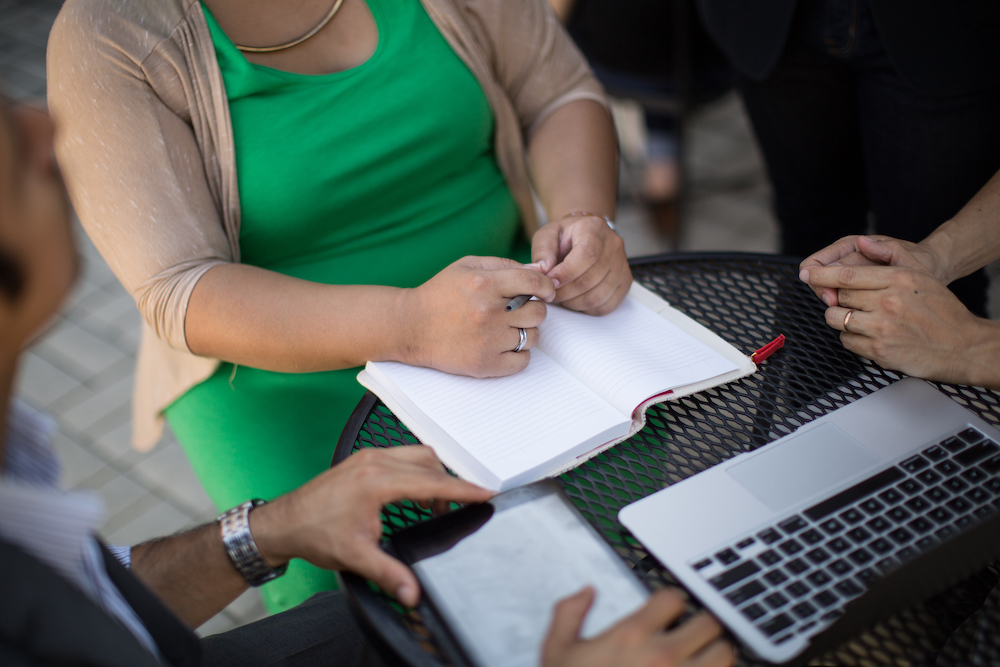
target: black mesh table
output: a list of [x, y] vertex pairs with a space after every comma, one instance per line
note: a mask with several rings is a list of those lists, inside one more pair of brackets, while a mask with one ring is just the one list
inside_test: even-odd
[[[901, 378], [843, 349], [836, 332], [825, 325], [823, 304], [798, 278], [798, 259], [781, 256], [729, 253], [666, 255], [632, 261], [635, 279], [748, 355], [780, 334], [786, 335], [785, 347], [762, 364], [758, 373], [738, 381], [650, 409], [646, 427], [636, 435], [557, 479], [581, 512], [647, 583], [654, 588], [673, 583], [670, 576], [617, 521], [617, 513], [623, 506], [738, 454], [760, 447], [827, 413]], [[873, 665], [1000, 664], [1000, 594], [994, 592], [984, 607], [983, 603], [997, 579], [994, 566], [936, 598], [902, 612], [822, 658], [814, 664]], [[447, 665], [447, 651], [436, 644], [427, 625], [432, 620], [400, 607], [366, 581], [345, 574], [345, 587], [361, 625], [386, 656], [400, 664]], [[416, 439], [371, 392], [360, 401], [338, 442], [334, 464], [362, 447], [389, 447], [416, 443]], [[1000, 424], [1000, 395], [984, 389], [938, 384], [940, 389], [993, 424]], [[428, 512], [407, 503], [387, 507], [383, 514], [385, 535], [429, 516]]]

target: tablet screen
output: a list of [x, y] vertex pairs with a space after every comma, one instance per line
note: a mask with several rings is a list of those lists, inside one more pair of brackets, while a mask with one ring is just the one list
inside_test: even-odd
[[457, 527], [450, 538], [442, 539], [439, 531], [436, 536], [439, 546], [412, 545], [408, 552], [416, 557], [412, 566], [442, 619], [473, 661], [481, 667], [538, 666], [542, 644], [550, 624], [555, 603], [591, 584], [597, 596], [583, 627], [584, 637], [595, 636], [642, 606], [649, 593], [616, 553], [581, 517], [554, 483], [543, 482], [499, 495], [467, 517], [464, 527]]

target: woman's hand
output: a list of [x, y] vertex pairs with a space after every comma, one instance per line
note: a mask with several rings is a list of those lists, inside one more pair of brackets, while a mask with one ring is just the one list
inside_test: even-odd
[[664, 630], [679, 618], [685, 608], [685, 600], [674, 590], [662, 590], [651, 596], [646, 605], [599, 636], [589, 640], [580, 639], [579, 634], [585, 617], [594, 599], [594, 590], [588, 587], [579, 593], [563, 600], [557, 605], [542, 654], [542, 667], [727, 667], [735, 662], [735, 652], [731, 645], [720, 639], [722, 627], [704, 611], [671, 631]]
[[425, 504], [451, 501], [467, 503], [484, 502], [493, 496], [491, 492], [447, 474], [431, 449], [424, 446], [406, 446], [387, 449], [366, 449], [358, 452], [298, 489], [251, 512], [251, 531], [261, 553], [269, 564], [276, 567], [293, 558], [302, 558], [324, 569], [350, 571], [370, 579], [408, 606], [416, 605], [419, 597], [419, 585], [413, 573], [404, 564], [385, 553], [379, 546], [383, 535], [381, 512], [386, 504], [405, 498]]
[[[942, 265], [936, 254], [927, 246], [882, 235], [861, 236], [853, 235], [843, 238], [808, 257], [800, 264], [800, 270], [807, 271], [813, 268], [828, 266], [874, 266], [879, 265], [902, 266], [933, 275], [943, 282], [947, 282], [944, 276], [939, 275]], [[836, 306], [838, 302], [837, 290], [813, 286], [814, 292], [829, 306]]]
[[[883, 366], [925, 379], [1000, 388], [1000, 325], [977, 317], [967, 310], [949, 289], [926, 271], [899, 266], [828, 266], [803, 270], [801, 278], [815, 289], [828, 289], [839, 293], [837, 302], [826, 310], [826, 321], [832, 328], [842, 331], [841, 340], [846, 348]], [[846, 329], [844, 324], [849, 312], [851, 316]]]
[[[545, 319], [547, 303], [557, 295], [552, 280], [541, 273], [509, 259], [490, 257], [465, 257], [450, 265], [419, 287], [405, 292], [400, 315], [405, 338], [399, 345], [401, 360], [407, 363], [474, 377], [490, 377], [510, 375], [526, 367], [530, 357], [528, 350], [538, 342], [538, 327]], [[505, 308], [510, 299], [519, 295], [534, 295], [541, 301], [531, 301], [508, 313]], [[512, 352], [520, 341], [519, 327], [526, 330], [528, 341], [521, 352]]]
[[547, 223], [532, 238], [532, 260], [557, 288], [555, 302], [571, 309], [594, 315], [603, 315], [611, 312], [623, 301], [631, 285], [632, 276], [625, 253], [623, 241], [607, 224], [603, 218], [589, 215], [570, 216]]

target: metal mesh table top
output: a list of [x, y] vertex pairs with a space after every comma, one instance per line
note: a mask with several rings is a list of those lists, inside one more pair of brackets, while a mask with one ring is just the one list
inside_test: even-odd
[[[798, 278], [798, 260], [768, 255], [726, 253], [671, 255], [633, 261], [635, 279], [748, 355], [780, 334], [786, 337], [785, 347], [761, 365], [758, 373], [738, 381], [650, 408], [645, 429], [558, 479], [579, 510], [651, 587], [673, 584], [672, 578], [617, 521], [617, 512], [626, 505], [733, 456], [760, 447], [829, 412], [902, 378], [901, 374], [885, 370], [843, 349], [838, 332], [825, 325], [823, 304]], [[1000, 594], [969, 620], [965, 620], [980, 608], [996, 577], [990, 569], [946, 594], [894, 616], [861, 637], [822, 658], [816, 664], [875, 665], [957, 664], [1000, 664]], [[417, 439], [371, 394], [344, 431], [335, 462], [364, 446], [387, 447], [414, 443]], [[994, 425], [1000, 423], [1000, 395], [980, 388], [937, 384], [941, 390]], [[403, 631], [433, 656], [436, 649], [418, 615], [395, 608], [392, 616]], [[385, 508], [384, 524], [387, 535], [428, 515], [405, 503]], [[940, 648], [963, 620], [963, 626], [944, 652]], [[423, 656], [414, 663], [441, 664]], [[983, 627], [991, 631], [984, 639]]]

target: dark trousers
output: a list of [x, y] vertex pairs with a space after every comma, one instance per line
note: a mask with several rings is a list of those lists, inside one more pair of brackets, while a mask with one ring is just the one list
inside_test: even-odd
[[338, 592], [327, 592], [317, 594], [295, 608], [227, 632], [205, 638], [202, 642], [204, 667], [259, 667], [283, 665], [291, 667], [318, 665], [344, 667], [379, 667], [382, 663], [355, 623], [342, 594]]
[[[784, 53], [774, 71], [761, 83], [739, 75], [738, 85], [765, 156], [775, 192], [775, 210], [781, 226], [783, 253], [805, 257], [848, 234], [865, 233], [871, 212], [875, 232], [917, 242], [951, 217], [1000, 169], [1000, 87], [946, 98], [922, 94], [899, 76], [883, 46], [866, 0], [801, 0]], [[984, 316], [987, 280], [983, 271], [953, 283], [952, 289], [972, 311]]]

